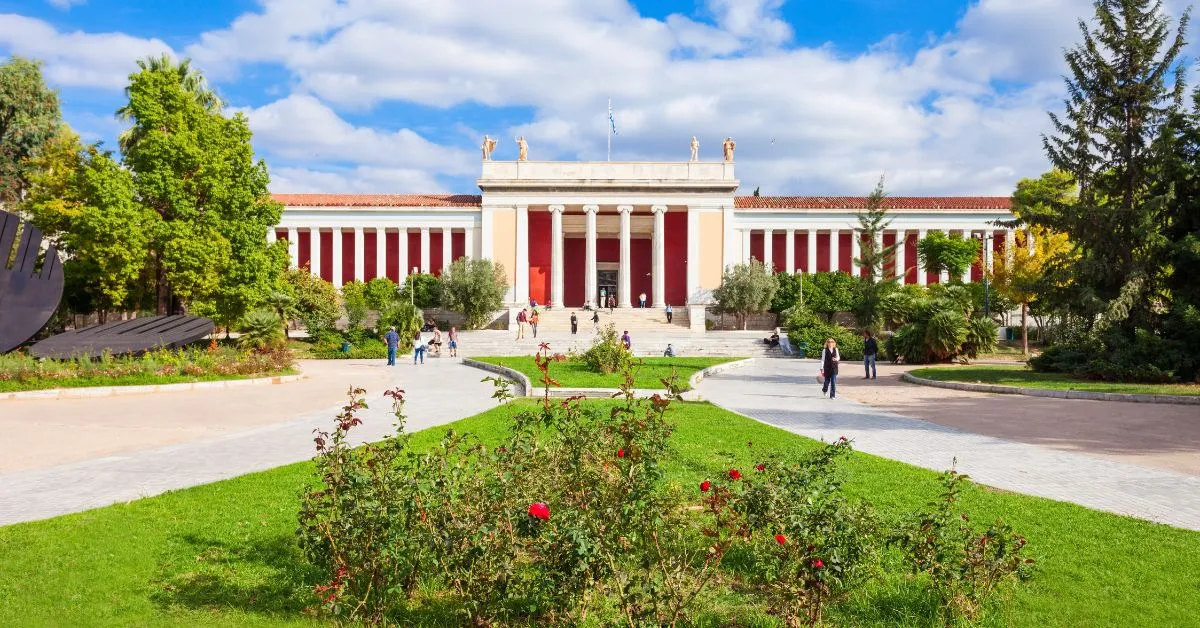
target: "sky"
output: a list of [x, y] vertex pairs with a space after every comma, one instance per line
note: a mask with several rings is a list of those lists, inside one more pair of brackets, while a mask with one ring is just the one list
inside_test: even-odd
[[759, 186], [763, 195], [865, 195], [883, 175], [890, 195], [1009, 195], [1019, 178], [1037, 176], [1048, 168], [1040, 140], [1064, 95], [1062, 51], [1079, 40], [1077, 20], [1091, 17], [1091, 0], [216, 0], [173, 2], [156, 0], [0, 0], [0, 53], [40, 59], [48, 83], [59, 91], [65, 120], [86, 139], [113, 149], [124, 124], [113, 116], [138, 59], [163, 53], [192, 60], [227, 104], [249, 118], [256, 153], [269, 164], [273, 192], [390, 193], [476, 193], [482, 135], [500, 138], [494, 159], [516, 159], [516, 136], [525, 136], [532, 160], [604, 160], [611, 131], [607, 107], [610, 98], [617, 132], [611, 136], [613, 161], [686, 161], [692, 135], [700, 140], [700, 160], [719, 160], [724, 137], [736, 140], [736, 172], [745, 194]]

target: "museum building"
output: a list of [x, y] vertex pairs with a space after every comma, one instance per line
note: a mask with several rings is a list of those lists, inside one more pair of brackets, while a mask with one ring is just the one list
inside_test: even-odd
[[[853, 264], [861, 245], [855, 214], [866, 205], [866, 197], [792, 197], [739, 195], [734, 162], [595, 162], [491, 161], [484, 152], [478, 194], [275, 194], [275, 199], [285, 205], [281, 222], [267, 237], [288, 241], [292, 265], [305, 268], [335, 284], [384, 276], [401, 283], [408, 273], [439, 273], [455, 259], [483, 257], [502, 264], [509, 283], [508, 301], [513, 305], [536, 302], [573, 307], [595, 304], [615, 293], [618, 307], [635, 306], [643, 293], [652, 307], [706, 304], [721, 281], [723, 268], [757, 258], [780, 272], [862, 271]], [[886, 264], [883, 272], [896, 277], [898, 259], [905, 284], [944, 282], [948, 278], [918, 271], [916, 243], [931, 230], [981, 239], [992, 254], [1013, 246], [1014, 233], [995, 226], [994, 221], [1011, 218], [1009, 197], [887, 197], [891, 222], [883, 237], [883, 245], [898, 244], [895, 257]], [[962, 279], [978, 280], [994, 255], [984, 255]]]

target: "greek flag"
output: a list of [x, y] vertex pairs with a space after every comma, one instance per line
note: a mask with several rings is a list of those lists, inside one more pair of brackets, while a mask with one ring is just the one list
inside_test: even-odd
[[609, 99], [608, 104], [608, 115], [610, 122], [610, 126], [612, 134], [618, 134], [615, 126], [615, 121], [613, 111], [611, 104], [611, 99]]

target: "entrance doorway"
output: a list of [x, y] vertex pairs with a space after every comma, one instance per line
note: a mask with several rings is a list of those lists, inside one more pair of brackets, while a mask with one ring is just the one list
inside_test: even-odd
[[611, 296], [615, 301], [617, 294], [618, 270], [597, 270], [597, 284], [598, 288], [597, 303], [600, 308], [606, 308], [608, 305], [608, 298]]

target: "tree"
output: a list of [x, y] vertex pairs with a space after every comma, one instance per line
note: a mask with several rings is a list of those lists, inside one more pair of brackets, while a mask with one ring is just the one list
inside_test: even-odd
[[346, 313], [349, 329], [360, 329], [370, 310], [366, 292], [366, 283], [358, 281], [344, 283], [341, 289], [343, 309]]
[[279, 321], [282, 325], [283, 333], [285, 340], [289, 337], [288, 325], [288, 321], [296, 316], [296, 307], [297, 301], [295, 297], [283, 290], [276, 289], [271, 291], [263, 301], [263, 305], [275, 313]]
[[739, 264], [726, 268], [721, 286], [713, 291], [713, 298], [717, 303], [719, 312], [734, 314], [740, 326], [745, 330], [747, 323], [747, 317], [751, 314], [764, 312], [768, 310], [778, 288], [778, 283], [774, 275], [768, 271], [763, 262], [753, 259], [747, 264]]
[[859, 309], [862, 296], [862, 280], [844, 272], [826, 272], [807, 275], [803, 278], [804, 304], [805, 308], [815, 313], [824, 315], [828, 322], [832, 322], [835, 315], [839, 312], [853, 312]]
[[57, 94], [46, 86], [41, 73], [41, 63], [13, 55], [0, 66], [0, 207], [22, 200], [29, 185], [29, 177], [34, 167], [27, 161], [39, 154], [44, 145], [58, 134], [62, 121]]
[[933, 231], [917, 243], [918, 257], [922, 267], [927, 272], [938, 274], [945, 272], [949, 275], [951, 282], [961, 282], [961, 277], [979, 256], [980, 243], [972, 238], [952, 238], [940, 231]]
[[883, 233], [891, 221], [884, 205], [885, 194], [883, 177], [881, 177], [872, 193], [868, 196], [865, 208], [856, 215], [859, 227], [861, 241], [860, 254], [853, 262], [866, 271], [860, 304], [856, 311], [856, 316], [860, 326], [866, 328], [877, 327], [879, 322], [878, 308], [881, 295], [894, 288], [898, 277], [882, 278], [884, 265], [887, 259], [894, 257], [898, 244], [884, 246], [882, 242]]
[[296, 301], [295, 314], [304, 325], [310, 337], [314, 337], [320, 333], [333, 330], [340, 315], [340, 307], [337, 289], [331, 283], [311, 274], [308, 268], [292, 268], [285, 271], [280, 282], [282, 289]]
[[428, 273], [406, 275], [404, 287], [400, 294], [400, 298], [414, 303], [419, 308], [436, 308], [441, 304], [441, 283], [439, 277]]
[[271, 200], [265, 163], [254, 160], [247, 120], [240, 113], [226, 119], [221, 101], [204, 86], [203, 79], [186, 61], [177, 64], [165, 57], [139, 61], [139, 71], [131, 75], [127, 93], [129, 100], [117, 113], [133, 125], [121, 139], [126, 164], [132, 172], [139, 200], [159, 217], [149, 249], [152, 282], [159, 314], [174, 310], [173, 301], [193, 313], [208, 315], [228, 326], [265, 298], [287, 262], [286, 243], [266, 244], [267, 229], [279, 222], [283, 208]]
[[1096, 0], [1094, 27], [1080, 20], [1081, 42], [1064, 54], [1071, 74], [1065, 79], [1069, 93], [1063, 115], [1050, 114], [1055, 134], [1042, 139], [1052, 166], [1072, 176], [1079, 184], [1078, 200], [1052, 202], [1046, 210], [1028, 213], [1028, 223], [1067, 235], [1080, 253], [1070, 270], [1079, 291], [1069, 306], [1079, 316], [1102, 327], [1120, 325], [1130, 333], [1137, 327], [1155, 328], [1166, 298], [1168, 239], [1164, 236], [1172, 194], [1170, 183], [1158, 181], [1170, 156], [1169, 143], [1161, 141], [1180, 111], [1185, 86], [1183, 65], [1178, 62], [1190, 16], [1185, 12], [1173, 32], [1159, 0]]
[[507, 290], [507, 281], [503, 266], [488, 259], [469, 259], [464, 257], [454, 261], [441, 277], [441, 302], [444, 307], [463, 314], [466, 320], [466, 326], [471, 329], [480, 327], [487, 323], [494, 312], [503, 308], [503, 300]]
[[388, 278], [380, 276], [372, 279], [365, 284], [365, 294], [367, 301], [369, 307], [377, 312], [381, 312], [391, 303], [398, 298], [397, 285]]

